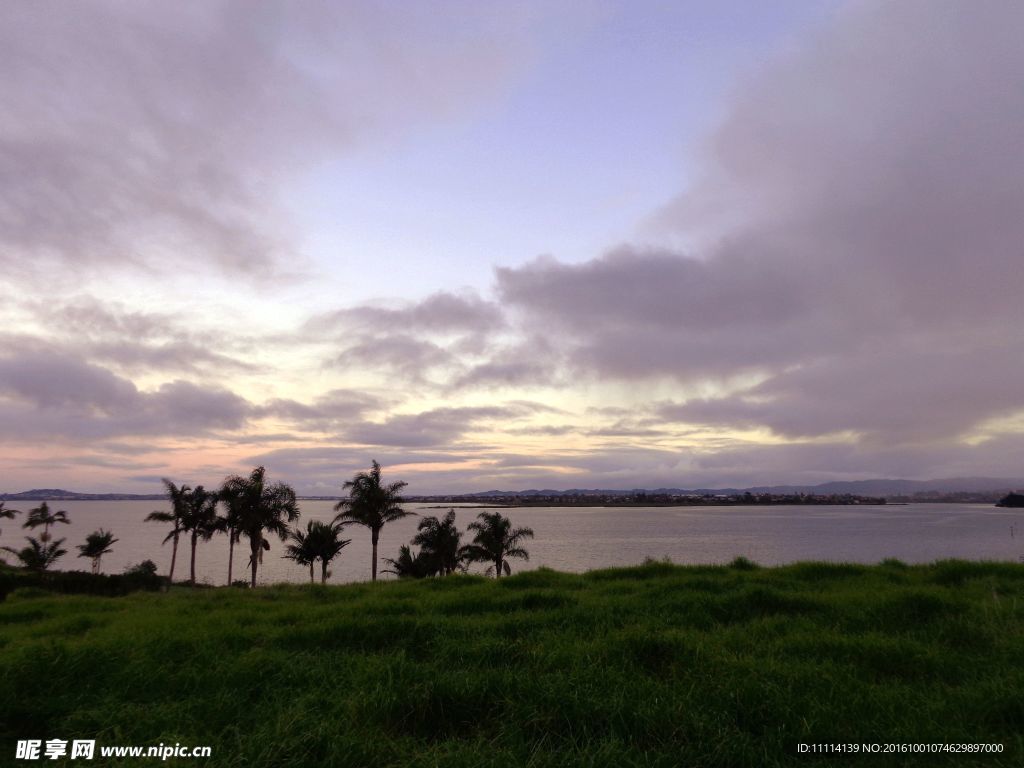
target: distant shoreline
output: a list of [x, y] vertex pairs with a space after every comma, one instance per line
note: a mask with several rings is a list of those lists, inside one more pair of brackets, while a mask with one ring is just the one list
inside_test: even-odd
[[691, 502], [682, 501], [676, 502], [579, 502], [495, 503], [491, 504], [483, 503], [470, 504], [457, 502], [437, 505], [421, 506], [420, 509], [447, 509], [456, 505], [461, 509], [505, 509], [528, 508], [634, 508], [732, 506], [754, 507], [777, 506], [893, 506], [906, 505], [908, 502], [889, 502], [885, 500], [848, 502], [836, 501], [810, 501], [800, 502], [788, 501], [768, 502], [746, 501], [714, 501], [702, 499]]

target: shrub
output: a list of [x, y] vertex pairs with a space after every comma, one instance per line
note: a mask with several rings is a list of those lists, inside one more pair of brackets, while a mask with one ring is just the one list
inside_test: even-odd
[[143, 572], [132, 572], [114, 575], [96, 574], [80, 571], [31, 572], [26, 570], [8, 571], [0, 571], [0, 600], [15, 589], [31, 587], [64, 594], [88, 594], [108, 596], [121, 596], [136, 591], [156, 591], [162, 586], [162, 579], [153, 573]]
[[135, 565], [125, 569], [124, 574], [128, 576], [147, 577], [156, 575], [158, 569], [156, 564], [151, 560], [147, 559]]
[[735, 570], [748, 571], [756, 570], [760, 568], [758, 564], [743, 556], [740, 556], [733, 559], [727, 566]]

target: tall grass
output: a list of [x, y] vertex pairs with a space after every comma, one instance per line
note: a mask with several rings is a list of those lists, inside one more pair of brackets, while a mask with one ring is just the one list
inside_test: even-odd
[[[139, 594], [118, 598], [49, 595], [36, 590], [14, 591], [0, 607], [0, 748], [12, 759], [16, 738], [89, 738], [104, 744], [211, 744], [215, 766], [605, 766], [948, 765], [1021, 765], [1024, 755], [1024, 565], [950, 562], [918, 567], [890, 561], [875, 567], [813, 563], [759, 569], [744, 561], [721, 567], [683, 567], [662, 563], [576, 575], [537, 570], [496, 581], [461, 576], [418, 582]], [[995, 742], [1005, 745], [1002, 755], [855, 756], [797, 755], [797, 742]]]

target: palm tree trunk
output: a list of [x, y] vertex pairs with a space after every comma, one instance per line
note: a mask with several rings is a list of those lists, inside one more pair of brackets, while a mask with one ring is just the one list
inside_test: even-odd
[[310, 583], [313, 584], [314, 582], [314, 563], [310, 562], [309, 566], [310, 574]]
[[500, 579], [502, 571], [502, 558], [498, 557], [495, 561], [495, 577]]
[[190, 583], [194, 588], [196, 581], [195, 565], [197, 542], [197, 531], [193, 531], [191, 537], [191, 549], [190, 572]]
[[258, 561], [258, 555], [259, 549], [262, 545], [262, 542], [259, 537], [254, 537], [251, 541], [251, 588], [255, 589], [256, 584]]
[[229, 539], [229, 552], [228, 575], [228, 586], [231, 586], [232, 582], [233, 556], [233, 552], [235, 541], [234, 529], [230, 528], [228, 531]]
[[172, 552], [172, 558], [168, 580], [172, 585], [173, 581], [173, 576], [175, 568], [177, 551], [179, 542], [179, 531], [175, 528], [174, 534]]
[[322, 567], [322, 574], [321, 583], [325, 584], [327, 579], [328, 573], [327, 574], [328, 565], [328, 561], [322, 559], [321, 563]]
[[379, 529], [372, 529], [372, 558], [371, 567], [372, 581], [375, 582], [377, 578], [377, 560], [379, 533], [380, 533]]

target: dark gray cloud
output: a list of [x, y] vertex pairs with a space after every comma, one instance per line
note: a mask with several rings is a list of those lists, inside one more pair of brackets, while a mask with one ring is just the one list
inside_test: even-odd
[[217, 387], [206, 387], [184, 381], [174, 381], [160, 386], [155, 392], [143, 395], [145, 418], [158, 428], [168, 425], [177, 432], [188, 434], [220, 429], [229, 430], [239, 429], [245, 425], [252, 412], [251, 403], [229, 390]]
[[327, 366], [383, 372], [408, 384], [423, 387], [438, 387], [460, 375], [474, 364], [465, 362], [487, 354], [493, 337], [505, 329], [506, 321], [498, 305], [471, 293], [437, 292], [421, 300], [394, 307], [366, 305], [345, 308], [317, 315], [309, 319], [297, 335], [305, 340], [320, 340], [343, 348], [329, 360]]
[[331, 446], [279, 448], [247, 457], [241, 466], [263, 465], [274, 475], [287, 478], [302, 493], [327, 495], [341, 493], [341, 485], [357, 472], [366, 470], [374, 458], [382, 464], [385, 479], [399, 479], [410, 481], [409, 493], [426, 493], [439, 490], [440, 486], [431, 483], [430, 478], [436, 470], [403, 471], [400, 476], [393, 476], [392, 466], [406, 464], [439, 465], [465, 461], [476, 456], [455, 450], [409, 450], [395, 447], [379, 446], [372, 449], [343, 445]]
[[[338, 493], [342, 482], [350, 478], [354, 472], [365, 469], [373, 457], [383, 465], [384, 473], [410, 482], [408, 492], [417, 494], [469, 492], [495, 488], [504, 489], [587, 487], [637, 487], [641, 485], [668, 485], [663, 480], [679, 477], [681, 468], [687, 460], [687, 454], [668, 450], [633, 448], [601, 450], [590, 452], [557, 451], [541, 456], [476, 446], [443, 446], [431, 448], [325, 446], [313, 448], [283, 448], [248, 457], [247, 464], [263, 464], [272, 472], [285, 476], [305, 493]], [[424, 465], [403, 468], [399, 476], [390, 468], [396, 465]]]
[[907, 445], [862, 445], [831, 441], [798, 442], [782, 445], [769, 445], [735, 442], [716, 450], [695, 453], [687, 475], [698, 485], [741, 486], [787, 483], [812, 484], [834, 480], [886, 477], [897, 478], [1020, 477], [1019, 455], [1024, 448], [1024, 434], [1004, 434], [969, 445], [931, 442]]
[[49, 436], [91, 439], [123, 435], [203, 435], [219, 430], [234, 430], [245, 426], [252, 406], [238, 395], [219, 387], [206, 387], [180, 380], [168, 382], [151, 391], [141, 391], [132, 382], [96, 365], [72, 358], [47, 354], [30, 353], [0, 358], [0, 414], [3, 418], [5, 439], [26, 439]]
[[[27, 440], [56, 436], [90, 441], [104, 438], [140, 436], [192, 436], [231, 435], [231, 441], [253, 441], [257, 436], [238, 433], [259, 420], [268, 419], [286, 423], [295, 429], [294, 433], [258, 436], [261, 441], [302, 439], [312, 432], [335, 432], [365, 423], [366, 413], [390, 406], [390, 401], [370, 393], [342, 389], [332, 390], [307, 403], [289, 399], [273, 399], [258, 405], [223, 387], [176, 379], [149, 390], [141, 390], [130, 380], [94, 363], [49, 350], [28, 352], [0, 357], [0, 413], [5, 423], [4, 438]], [[110, 442], [95, 447], [117, 454], [138, 453], [138, 446]]]
[[45, 354], [28, 354], [0, 359], [0, 391], [39, 408], [57, 408], [72, 407], [86, 411], [91, 410], [110, 411], [125, 403], [134, 402], [140, 395], [135, 385], [103, 368], [77, 360]]
[[546, 334], [532, 333], [515, 343], [494, 344], [485, 350], [485, 354], [450, 377], [447, 386], [452, 390], [475, 389], [491, 389], [540, 386], [553, 386], [564, 385], [562, 353], [557, 344], [552, 342]]
[[[441, 9], [409, 7], [398, 13], [376, 3], [288, 3], [240, 0], [123, 3], [104, 0], [72, 4], [46, 1], [6, 4], [0, 9], [0, 102], [0, 261], [10, 274], [49, 272], [52, 280], [74, 269], [108, 263], [174, 270], [183, 262], [214, 263], [250, 275], [275, 261], [296, 259], [274, 192], [310, 164], [368, 137], [394, 131], [413, 120], [443, 116], [482, 96], [526, 55], [522, 34], [532, 20], [529, 13], [486, 10], [472, 3], [453, 3]], [[438, 35], [439, 17], [459, 19]]]
[[172, 314], [126, 308], [122, 305], [99, 301], [95, 298], [79, 296], [62, 302], [46, 301], [33, 301], [24, 303], [37, 319], [45, 324], [49, 331], [71, 333], [91, 338], [111, 339], [130, 338], [138, 340], [164, 339], [172, 327], [180, 326], [180, 317]]
[[364, 337], [362, 341], [346, 348], [333, 361], [335, 366], [342, 371], [347, 370], [383, 369], [397, 373], [406, 381], [423, 382], [430, 370], [452, 366], [455, 362], [454, 354], [436, 343], [402, 334], [395, 335]]
[[43, 330], [35, 334], [0, 335], [0, 350], [15, 353], [34, 350], [65, 357], [84, 357], [93, 362], [112, 366], [120, 372], [130, 374], [161, 373], [188, 374], [253, 372], [257, 367], [243, 358], [254, 344], [253, 340], [223, 331], [211, 332], [189, 327], [189, 319], [178, 314], [141, 311], [127, 308], [119, 304], [82, 297], [60, 301], [23, 301], [19, 304]]
[[387, 332], [418, 333], [471, 333], [494, 330], [503, 326], [505, 321], [498, 306], [471, 293], [459, 294], [442, 291], [430, 295], [422, 300], [397, 307], [382, 307], [365, 305], [337, 310], [313, 317], [307, 324], [307, 329], [320, 332], [359, 330], [372, 333]]
[[472, 366], [466, 371], [460, 374], [451, 382], [454, 389], [512, 387], [523, 385], [548, 384], [553, 367], [538, 362], [505, 360], [499, 353], [498, 359]]
[[539, 407], [531, 403], [520, 402], [496, 406], [474, 406], [438, 408], [413, 414], [400, 414], [394, 415], [379, 423], [367, 422], [357, 425], [346, 431], [345, 437], [352, 442], [369, 445], [398, 446], [410, 448], [440, 446], [450, 446], [459, 442], [465, 435], [482, 426], [499, 420], [503, 423], [536, 413]]
[[[665, 375], [684, 378], [721, 377], [755, 369], [777, 361], [798, 359], [821, 333], [804, 326], [807, 317], [801, 288], [778, 269], [762, 264], [754, 274], [731, 260], [704, 262], [663, 251], [643, 251], [621, 248], [597, 260], [570, 265], [543, 258], [516, 269], [497, 269], [497, 289], [505, 302], [523, 312], [527, 326], [536, 334], [544, 327], [550, 345], [562, 347], [563, 357], [574, 371], [628, 379]], [[558, 361], [557, 354], [540, 355], [545, 362]]]
[[181, 341], [158, 343], [137, 343], [122, 339], [122, 341], [94, 342], [78, 346], [80, 350], [99, 362], [110, 363], [123, 370], [135, 372], [172, 371], [183, 373], [195, 373], [204, 371], [253, 372], [259, 369], [257, 365], [235, 357], [215, 351], [193, 342]]
[[338, 430], [348, 426], [350, 422], [361, 419], [366, 412], [379, 409], [387, 405], [387, 401], [373, 394], [349, 389], [336, 389], [319, 396], [311, 403], [304, 403], [290, 399], [273, 399], [253, 409], [253, 417], [273, 418], [287, 421], [305, 430], [327, 431]]
[[570, 265], [547, 258], [496, 273], [498, 294], [530, 330], [545, 328], [578, 375], [633, 380], [670, 379], [686, 384], [727, 383], [732, 394], [665, 407], [663, 418], [723, 426], [766, 426], [787, 437], [852, 433], [868, 444], [950, 440], [986, 422], [1024, 409], [1024, 354], [1021, 244], [1024, 240], [1024, 158], [1017, 135], [1024, 116], [1024, 52], [1014, 31], [1024, 25], [1024, 5], [994, 2], [971, 7], [913, 1], [902, 3], [860, 3], [837, 15], [833, 25], [754, 77], [737, 94], [723, 121], [705, 145], [701, 178], [659, 216], [659, 226], [690, 242], [690, 252], [625, 247], [589, 262]]
[[897, 347], [854, 356], [826, 358], [781, 373], [737, 395], [665, 405], [658, 409], [659, 417], [668, 421], [724, 425], [743, 428], [766, 426], [787, 437], [806, 437], [855, 431], [866, 441], [917, 441], [961, 435], [986, 419], [1011, 416], [1022, 408], [1024, 385], [1024, 357], [999, 359], [1005, 350], [1000, 345], [979, 346], [973, 349], [935, 350]]

